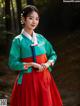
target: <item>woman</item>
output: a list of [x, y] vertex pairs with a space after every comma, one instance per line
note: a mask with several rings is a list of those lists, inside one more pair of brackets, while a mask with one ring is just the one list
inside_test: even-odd
[[19, 72], [18, 76], [15, 82], [11, 97], [10, 106], [62, 106], [62, 101], [60, 95], [53, 79], [50, 73], [51, 69], [51, 66], [54, 65], [55, 62], [57, 57], [55, 52], [52, 47], [49, 41], [40, 34], [34, 32], [34, 30], [37, 26], [39, 22], [39, 13], [36, 7], [31, 5], [27, 5], [23, 10], [21, 14], [22, 18], [22, 21], [24, 25], [24, 27], [21, 32], [20, 35], [16, 36], [13, 40], [10, 52], [9, 61], [9, 65], [11, 69]]

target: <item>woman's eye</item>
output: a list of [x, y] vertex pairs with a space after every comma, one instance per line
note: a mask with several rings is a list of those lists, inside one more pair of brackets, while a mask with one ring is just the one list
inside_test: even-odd
[[32, 20], [34, 18], [30, 17], [28, 18]]
[[39, 19], [40, 18], [36, 18], [37, 22]]
[[39, 18], [28, 17], [30, 18], [27, 19], [32, 20], [39, 21]]

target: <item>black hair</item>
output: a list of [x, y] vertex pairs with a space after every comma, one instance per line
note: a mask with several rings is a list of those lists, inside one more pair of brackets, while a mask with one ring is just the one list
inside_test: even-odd
[[39, 16], [39, 12], [36, 6], [32, 5], [26, 5], [28, 6], [24, 7], [21, 13], [21, 17], [24, 17], [25, 18], [34, 11], [38, 13]]

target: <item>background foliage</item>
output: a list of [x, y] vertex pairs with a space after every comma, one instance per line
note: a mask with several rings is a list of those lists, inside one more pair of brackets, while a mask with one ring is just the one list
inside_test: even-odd
[[80, 51], [80, 3], [63, 3], [63, 1], [61, 0], [0, 0], [0, 98], [7, 98], [8, 100], [8, 104], [9, 106], [11, 92], [13, 87], [14, 82], [17, 75], [17, 73], [11, 71], [8, 66], [8, 62], [9, 52], [11, 44], [13, 37], [20, 33], [22, 28], [21, 23], [21, 19], [20, 14], [23, 7], [29, 4], [31, 4], [36, 5], [40, 12], [40, 22], [38, 27], [36, 30], [37, 32], [42, 34], [54, 45], [54, 49], [55, 49], [58, 56], [58, 58], [53, 70], [52, 74], [60, 91], [61, 95], [63, 100], [64, 106], [79, 106], [80, 104], [80, 99], [79, 101], [80, 95]]

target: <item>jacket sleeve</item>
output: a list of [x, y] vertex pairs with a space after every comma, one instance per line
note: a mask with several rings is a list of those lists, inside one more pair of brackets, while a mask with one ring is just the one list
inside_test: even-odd
[[57, 59], [57, 57], [56, 53], [51, 44], [47, 39], [46, 42], [46, 46], [45, 44], [46, 48], [46, 54], [49, 61], [51, 61], [55, 63]]
[[13, 70], [24, 70], [24, 64], [27, 64], [25, 63], [20, 61], [20, 46], [19, 39], [15, 38], [14, 38], [12, 42], [12, 44], [9, 56], [9, 67]]
[[[45, 44], [46, 48], [46, 53], [48, 60], [49, 61], [53, 64], [55, 64], [56, 60], [57, 60], [57, 56], [56, 53], [51, 44], [47, 39]], [[48, 68], [50, 72], [53, 71], [53, 65], [49, 66]]]

